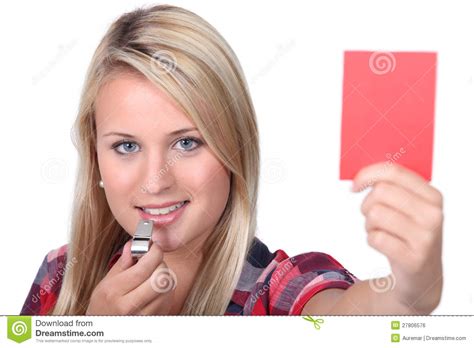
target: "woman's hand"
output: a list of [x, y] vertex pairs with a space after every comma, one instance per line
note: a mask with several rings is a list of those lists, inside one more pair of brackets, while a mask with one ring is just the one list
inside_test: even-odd
[[135, 265], [131, 253], [131, 241], [128, 241], [125, 245], [121, 256], [93, 292], [85, 315], [165, 315], [169, 313], [173, 300], [174, 290], [176, 286], [176, 279], [173, 272], [169, 269], [163, 260], [163, 250], [154, 242], [148, 253], [141, 257]]
[[414, 172], [396, 164], [378, 163], [362, 169], [354, 179], [353, 191], [361, 191], [369, 186], [373, 186], [372, 190], [367, 196], [361, 206], [361, 211], [365, 215], [368, 244], [388, 257], [392, 271], [391, 277], [395, 285], [391, 293], [399, 303], [406, 307], [408, 311], [414, 314], [426, 314], [434, 310], [439, 303], [442, 289], [442, 266], [441, 255], [442, 245], [443, 199], [441, 193], [433, 187], [423, 178]]

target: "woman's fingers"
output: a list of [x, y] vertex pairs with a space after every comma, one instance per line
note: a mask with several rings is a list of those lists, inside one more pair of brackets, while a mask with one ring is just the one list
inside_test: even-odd
[[167, 314], [170, 310], [176, 286], [177, 286], [177, 279], [175, 273], [163, 262], [153, 273], [147, 282], [145, 282], [136, 289], [130, 292], [125, 296], [125, 300], [137, 302], [138, 298], [140, 303], [137, 306], [141, 315], [160, 314]]
[[118, 274], [114, 278], [114, 284], [118, 287], [116, 291], [124, 295], [141, 285], [143, 282], [147, 281], [163, 260], [163, 250], [155, 243], [153, 243], [149, 251], [138, 260], [138, 262], [124, 271]]
[[365, 198], [361, 206], [361, 211], [366, 217], [368, 213], [376, 204], [382, 204], [398, 211], [413, 220], [420, 226], [427, 229], [433, 229], [438, 221], [438, 219], [434, 216], [440, 212], [440, 207], [437, 207], [427, 202], [411, 192], [399, 186], [386, 182], [379, 182], [374, 185], [372, 190]]
[[177, 285], [177, 278], [174, 272], [170, 269], [168, 267], [164, 261], [153, 272], [149, 278], [139, 286], [125, 295], [124, 298], [127, 301], [134, 302], [140, 310], [158, 297], [166, 296], [167, 293], [174, 291]]
[[410, 218], [396, 210], [383, 204], [377, 203], [370, 208], [367, 213], [365, 227], [368, 233], [375, 230], [382, 230], [392, 235], [401, 241], [407, 244], [408, 248], [407, 250], [415, 250], [418, 241], [423, 234], [428, 232], [421, 230], [419, 226], [413, 222]]
[[441, 193], [427, 182], [422, 176], [407, 168], [393, 163], [389, 164], [382, 162], [365, 167], [358, 172], [353, 181], [353, 191], [361, 191], [368, 187], [373, 185], [378, 182], [384, 181], [392, 183], [400, 186], [430, 203], [434, 205], [442, 207], [443, 201]]
[[134, 262], [131, 255], [131, 246], [132, 240], [128, 240], [130, 241], [127, 241], [123, 248], [122, 254], [108, 272], [104, 279], [113, 277], [114, 276], [124, 271], [130, 267], [134, 264]]
[[162, 294], [156, 298], [140, 310], [138, 314], [141, 315], [169, 315], [172, 305], [174, 301], [174, 291], [170, 291], [170, 292], [166, 294]]
[[409, 248], [406, 243], [401, 240], [390, 233], [383, 230], [374, 229], [369, 231], [367, 237], [367, 241], [369, 245], [386, 256], [390, 261], [392, 263], [399, 264], [405, 267], [409, 267], [410, 259], [411, 258], [406, 256], [413, 253]]
[[[163, 294], [158, 291], [162, 279], [155, 275], [160, 269], [169, 269], [163, 261], [163, 250], [154, 242], [149, 251], [135, 263], [131, 256], [130, 248], [131, 246], [131, 240], [125, 246], [122, 256], [115, 264], [103, 280], [97, 285], [92, 294], [91, 298], [87, 311], [88, 315], [95, 314], [110, 314], [127, 315], [140, 313], [140, 309], [144, 308]], [[162, 296], [166, 298], [166, 294]]]
[[[442, 275], [441, 258], [443, 211], [443, 200], [441, 194], [419, 175], [403, 167], [392, 164], [380, 163], [362, 169], [356, 176], [354, 180], [353, 191], [360, 191], [369, 186], [374, 186], [361, 205], [361, 210], [366, 218], [367, 241], [369, 245], [386, 256], [390, 262], [392, 271], [397, 280], [397, 286], [394, 293], [401, 303], [407, 303], [415, 309], [420, 309], [423, 313], [431, 311], [438, 304], [442, 285], [437, 283]], [[427, 289], [432, 289], [431, 296], [423, 296], [420, 301], [420, 294], [426, 294]]]

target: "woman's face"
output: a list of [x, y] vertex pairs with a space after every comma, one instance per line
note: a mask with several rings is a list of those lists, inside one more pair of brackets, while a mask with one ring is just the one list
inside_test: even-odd
[[[223, 212], [228, 199], [230, 187], [230, 173], [213, 154], [194, 125], [168, 96], [144, 77], [127, 74], [119, 74], [101, 88], [96, 99], [97, 151], [100, 172], [107, 200], [113, 215], [123, 228], [132, 236], [140, 219], [150, 219], [154, 221], [154, 240], [158, 241], [164, 251], [169, 252], [183, 249], [197, 252], [214, 228]], [[148, 211], [142, 211], [142, 207], [148, 207]], [[178, 208], [172, 211], [164, 207]], [[153, 205], [161, 206], [158, 211]]]

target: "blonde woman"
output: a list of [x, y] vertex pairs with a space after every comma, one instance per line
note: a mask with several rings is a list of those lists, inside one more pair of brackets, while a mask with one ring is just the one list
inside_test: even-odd
[[[258, 132], [254, 111], [242, 70], [232, 49], [213, 27], [194, 13], [177, 7], [161, 5], [126, 13], [114, 22], [98, 46], [88, 70], [75, 127], [75, 144], [80, 157], [70, 238], [69, 244], [49, 252], [40, 268], [21, 312], [28, 315], [92, 315], [99, 314], [122, 315], [271, 315], [328, 314], [332, 313], [369, 314], [383, 313], [415, 314], [431, 312], [439, 302], [441, 287], [441, 195], [414, 173], [396, 166], [380, 175], [363, 205], [363, 211], [366, 215], [369, 244], [389, 257], [397, 283], [393, 291], [374, 291], [374, 280], [360, 281], [327, 253], [311, 252], [290, 257], [281, 249], [272, 253], [255, 235], [259, 166]], [[149, 251], [136, 262], [131, 255], [131, 240], [138, 222], [145, 219], [153, 220], [153, 242]], [[356, 189], [363, 186], [380, 168], [375, 165], [362, 170], [355, 180]], [[401, 198], [408, 193], [412, 198], [408, 204]]]

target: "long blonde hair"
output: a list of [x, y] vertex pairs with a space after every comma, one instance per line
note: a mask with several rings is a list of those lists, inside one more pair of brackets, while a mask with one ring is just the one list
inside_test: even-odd
[[224, 315], [240, 276], [246, 256], [254, 239], [256, 227], [256, 211], [259, 171], [259, 157], [258, 132], [254, 110], [242, 69], [234, 52], [215, 28], [193, 12], [174, 6], [160, 5], [135, 10], [124, 14], [113, 23], [96, 49], [87, 73], [77, 118], [74, 125], [74, 144], [79, 154], [79, 159], [71, 227], [71, 236], [68, 248], [68, 261], [76, 260], [75, 264], [66, 270], [58, 299], [51, 315], [78, 315], [85, 314], [93, 290], [108, 271], [107, 265], [110, 258], [130, 237], [118, 223], [110, 211], [103, 190], [97, 186], [100, 179], [96, 150], [96, 132], [94, 102], [101, 86], [116, 72], [131, 71], [143, 75], [175, 100], [185, 113], [196, 125], [210, 148], [231, 173], [231, 183], [229, 199], [220, 219], [205, 245], [203, 263], [181, 312], [186, 315]]

